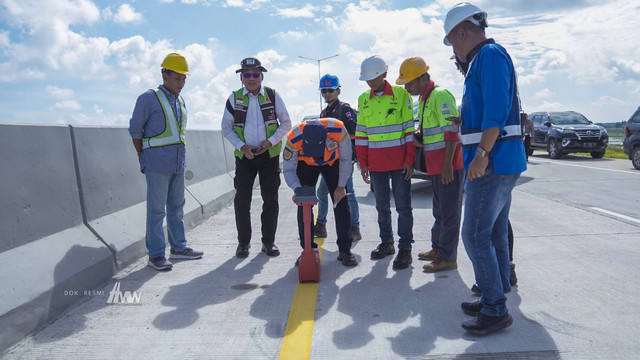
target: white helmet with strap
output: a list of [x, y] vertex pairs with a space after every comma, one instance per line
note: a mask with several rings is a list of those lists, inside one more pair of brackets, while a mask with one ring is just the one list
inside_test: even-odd
[[444, 45], [451, 46], [451, 44], [447, 38], [450, 33], [456, 26], [465, 21], [469, 21], [478, 26], [487, 27], [487, 13], [483, 11], [475, 5], [465, 2], [457, 4], [452, 8], [448, 12], [445, 19], [444, 26], [445, 35], [443, 41]]

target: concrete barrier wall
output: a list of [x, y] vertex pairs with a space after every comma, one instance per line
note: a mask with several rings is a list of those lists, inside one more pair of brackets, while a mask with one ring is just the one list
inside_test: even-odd
[[[0, 352], [51, 320], [83, 296], [83, 292], [100, 288], [116, 271], [147, 255], [144, 240], [146, 216], [146, 186], [127, 129], [115, 128], [25, 125], [0, 124], [0, 208], [0, 257], [4, 291], [0, 292]], [[229, 173], [234, 167], [232, 149], [226, 148], [220, 131], [187, 131], [187, 169], [194, 175], [186, 183], [185, 226], [191, 228], [231, 202], [234, 194], [232, 177]]]

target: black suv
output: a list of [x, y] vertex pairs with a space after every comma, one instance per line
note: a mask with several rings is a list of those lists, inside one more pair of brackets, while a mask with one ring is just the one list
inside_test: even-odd
[[602, 158], [605, 153], [609, 138], [606, 129], [593, 123], [581, 114], [573, 111], [565, 111], [561, 112], [536, 112], [528, 115], [533, 122], [534, 130], [534, 135], [531, 141], [531, 149], [546, 149], [552, 159], [558, 159], [564, 154], [580, 152], [587, 152], [594, 158]]
[[624, 152], [629, 158], [636, 169], [640, 170], [640, 106], [627, 122], [625, 128], [625, 138], [623, 142], [623, 148]]

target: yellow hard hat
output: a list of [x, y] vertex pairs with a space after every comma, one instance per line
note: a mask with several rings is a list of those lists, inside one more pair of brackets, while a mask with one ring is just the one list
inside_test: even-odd
[[181, 55], [176, 53], [171, 53], [166, 56], [161, 65], [162, 68], [174, 71], [174, 72], [185, 75], [189, 75], [189, 71], [187, 62], [185, 58]]
[[399, 77], [396, 81], [396, 85], [403, 85], [413, 80], [427, 72], [429, 69], [429, 67], [424, 60], [420, 57], [409, 57], [401, 64]]

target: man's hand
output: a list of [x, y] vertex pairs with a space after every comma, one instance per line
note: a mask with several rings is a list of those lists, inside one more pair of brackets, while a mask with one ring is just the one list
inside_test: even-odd
[[483, 176], [485, 174], [486, 168], [488, 164], [489, 158], [487, 157], [474, 157], [474, 158], [469, 166], [467, 174], [468, 178], [472, 181]]
[[454, 177], [453, 174], [453, 168], [452, 164], [444, 162], [441, 175], [442, 184], [446, 185], [452, 182]]
[[461, 119], [458, 117], [453, 116], [451, 117], [447, 117], [446, 119], [447, 121], [451, 121], [453, 124], [454, 125], [459, 126], [461, 122]]
[[261, 154], [267, 151], [273, 145], [268, 141], [270, 140], [266, 140], [262, 142], [259, 148], [260, 150], [255, 153], [256, 156]]
[[405, 180], [410, 180], [414, 170], [414, 165], [404, 164], [403, 168], [402, 173], [405, 174]]
[[366, 184], [370, 184], [369, 172], [367, 167], [363, 168], [361, 168], [361, 173], [362, 177]]
[[333, 195], [334, 201], [334, 206], [340, 202], [345, 196], [346, 198], [346, 189], [345, 187], [337, 186], [336, 190], [334, 192], [334, 197]]
[[256, 154], [253, 152], [257, 149], [259, 149], [260, 148], [255, 146], [249, 145], [243, 145], [240, 150], [241, 150], [247, 159], [251, 159], [250, 160], [254, 158]]

